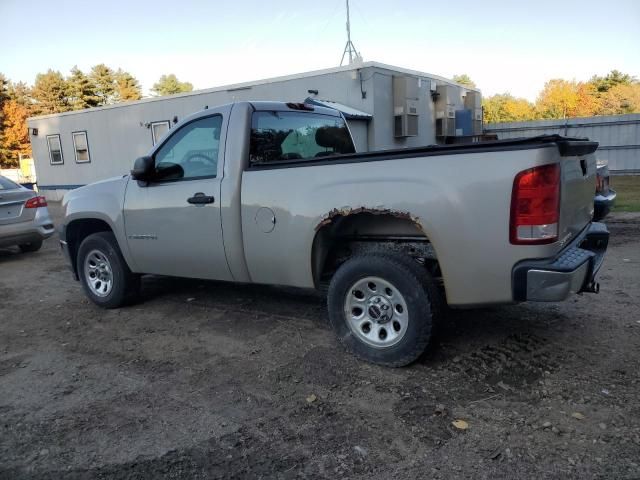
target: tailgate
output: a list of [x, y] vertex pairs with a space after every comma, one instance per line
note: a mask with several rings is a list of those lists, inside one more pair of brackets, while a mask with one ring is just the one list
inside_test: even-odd
[[598, 144], [595, 142], [583, 141], [558, 142], [561, 158], [561, 167], [560, 220], [559, 240], [564, 243], [583, 230], [592, 219], [593, 214], [597, 167], [594, 153]]

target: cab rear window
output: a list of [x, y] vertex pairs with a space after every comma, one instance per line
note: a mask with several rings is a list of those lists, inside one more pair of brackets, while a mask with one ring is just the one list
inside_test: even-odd
[[250, 142], [250, 163], [255, 164], [261, 164], [285, 161], [308, 160], [343, 154], [356, 153], [349, 131], [343, 118], [334, 116], [311, 113], [271, 111], [253, 112]]

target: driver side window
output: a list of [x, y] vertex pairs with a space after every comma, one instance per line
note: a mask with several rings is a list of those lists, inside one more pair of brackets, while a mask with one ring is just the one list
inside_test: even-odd
[[220, 134], [222, 123], [222, 116], [217, 115], [200, 119], [187, 124], [174, 133], [160, 148], [155, 155], [155, 165], [158, 178], [162, 180], [173, 180], [190, 179], [206, 177], [215, 177], [217, 173]]

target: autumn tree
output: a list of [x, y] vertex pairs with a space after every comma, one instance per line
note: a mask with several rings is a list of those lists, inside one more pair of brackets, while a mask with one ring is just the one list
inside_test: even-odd
[[483, 114], [485, 123], [510, 122], [531, 120], [536, 118], [536, 113], [533, 104], [525, 99], [514, 97], [507, 93], [502, 94], [497, 94], [483, 99]]
[[157, 83], [154, 84], [151, 90], [156, 96], [163, 96], [192, 91], [194, 86], [188, 82], [180, 82], [177, 78], [175, 74], [169, 74], [167, 75], [162, 75]]
[[467, 86], [473, 88], [477, 87], [476, 86], [475, 82], [466, 74], [458, 74], [453, 76], [453, 81], [454, 81], [462, 85]]
[[90, 78], [75, 65], [71, 70], [71, 74], [67, 79], [68, 86], [69, 102], [73, 110], [79, 110], [97, 106], [101, 99], [96, 93], [96, 88]]
[[34, 103], [33, 113], [37, 115], [42, 114], [60, 113], [71, 110], [68, 100], [68, 84], [60, 72], [49, 69], [46, 73], [37, 75], [34, 86], [32, 90], [32, 95]]
[[115, 96], [116, 101], [123, 101], [138, 100], [142, 98], [142, 89], [139, 81], [128, 72], [118, 69], [114, 75], [116, 87]]
[[31, 150], [26, 121], [29, 115], [28, 109], [14, 100], [7, 100], [3, 102], [2, 111], [2, 119], [0, 131], [0, 165], [3, 167], [17, 167], [19, 164], [19, 154], [31, 154]]
[[595, 86], [589, 82], [585, 83], [581, 82], [576, 84], [577, 103], [575, 109], [570, 114], [574, 117], [584, 117], [596, 115], [600, 108], [601, 101], [597, 93]]
[[630, 84], [619, 84], [612, 87], [608, 90], [600, 95], [599, 102], [598, 115], [612, 115], [632, 113], [640, 113], [640, 83], [632, 83]]
[[[3, 106], [5, 102], [9, 99], [8, 90], [9, 82], [7, 78], [0, 72], [0, 125], [2, 121], [2, 116]], [[0, 128], [0, 140], [2, 135], [2, 131]]]
[[115, 75], [113, 70], [104, 64], [99, 64], [92, 67], [89, 77], [94, 87], [95, 94], [98, 98], [97, 105], [106, 105], [114, 103], [115, 98], [116, 86]]

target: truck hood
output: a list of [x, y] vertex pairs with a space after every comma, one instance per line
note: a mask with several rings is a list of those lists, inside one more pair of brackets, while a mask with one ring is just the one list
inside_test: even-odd
[[62, 203], [64, 219], [63, 217], [63, 224], [67, 224], [71, 221], [82, 218], [97, 219], [103, 220], [111, 226], [116, 225], [121, 219], [125, 193], [127, 184], [129, 179], [129, 175], [124, 175], [97, 182], [68, 192], [64, 197]]
[[129, 178], [129, 175], [121, 175], [116, 177], [113, 177], [96, 182], [87, 185], [70, 191], [64, 195], [62, 205], [64, 206], [69, 202], [81, 197], [84, 198], [90, 197], [94, 194], [103, 194], [111, 192], [118, 192], [124, 190]]

